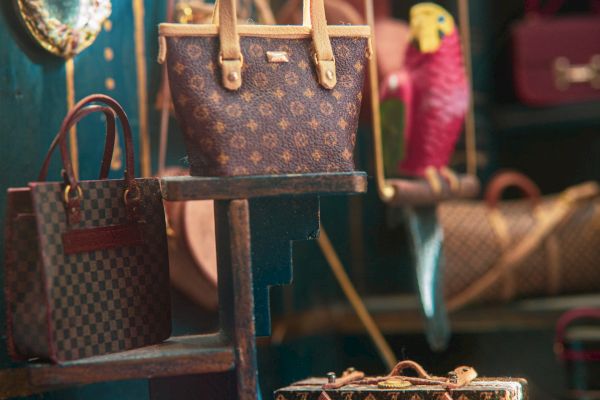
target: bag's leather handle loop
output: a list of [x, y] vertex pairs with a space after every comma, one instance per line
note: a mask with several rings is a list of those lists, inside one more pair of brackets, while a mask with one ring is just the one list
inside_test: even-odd
[[[126, 183], [126, 188], [124, 192], [123, 199], [128, 209], [129, 214], [131, 218], [135, 218], [138, 212], [138, 208], [141, 198], [141, 191], [135, 180], [135, 175], [134, 154], [132, 133], [128, 118], [124, 110], [118, 102], [112, 98], [108, 96], [100, 94], [94, 94], [86, 97], [78, 102], [65, 118], [59, 132], [66, 132], [68, 124], [78, 112], [85, 107], [93, 103], [100, 103], [112, 109], [120, 121], [124, 139], [126, 167], [124, 173], [124, 179]], [[59, 146], [63, 163], [64, 171], [64, 177], [67, 184], [64, 194], [65, 201], [67, 208], [70, 223], [76, 223], [81, 219], [80, 206], [82, 196], [82, 192], [74, 172], [72, 164], [67, 147], [66, 134], [60, 135]]]
[[541, 202], [541, 194], [539, 189], [535, 183], [529, 178], [523, 174], [516, 171], [509, 170], [500, 172], [493, 177], [488, 185], [485, 194], [485, 201], [488, 207], [492, 209], [496, 209], [503, 193], [508, 187], [517, 187], [530, 201], [535, 209]]
[[593, 319], [600, 320], [600, 308], [580, 308], [574, 310], [568, 311], [562, 315], [561, 315], [556, 324], [555, 351], [560, 355], [564, 351], [565, 339], [568, 328], [574, 323], [586, 319]]
[[554, 340], [554, 351], [559, 358], [564, 361], [600, 361], [600, 350], [585, 350], [567, 349], [565, 345], [567, 329], [576, 322], [583, 320], [600, 320], [600, 309], [596, 308], [580, 308], [574, 310], [568, 311], [561, 316], [556, 324], [556, 336]]
[[[219, 63], [221, 67], [223, 86], [229, 90], [238, 90], [242, 84], [242, 68], [244, 61], [240, 46], [240, 40], [237, 29], [236, 0], [219, 0], [215, 8], [218, 13], [218, 27], [220, 44]], [[337, 82], [335, 60], [331, 43], [327, 30], [327, 25], [324, 6], [324, 0], [304, 0], [304, 11], [309, 10], [310, 19], [304, 18], [305, 24], [310, 20], [314, 51], [314, 60], [320, 85], [327, 89], [333, 89]]]
[[116, 131], [116, 117], [114, 111], [108, 107], [96, 105], [92, 105], [84, 108], [75, 113], [65, 127], [65, 130], [59, 131], [53, 140], [46, 155], [38, 176], [37, 180], [41, 182], [46, 181], [52, 154], [58, 145], [62, 136], [67, 134], [71, 128], [84, 118], [92, 113], [101, 112], [106, 116], [106, 140], [99, 177], [100, 180], [106, 179], [108, 176], [113, 155]]

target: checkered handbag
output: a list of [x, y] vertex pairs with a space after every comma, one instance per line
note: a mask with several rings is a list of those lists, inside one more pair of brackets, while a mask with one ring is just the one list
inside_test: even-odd
[[[168, 256], [163, 204], [158, 179], [134, 179], [134, 157], [131, 130], [125, 112], [114, 99], [102, 95], [92, 95], [80, 101], [64, 120], [60, 131], [52, 145], [47, 160], [54, 147], [58, 145], [62, 156], [64, 182], [44, 182], [48, 163], [44, 163], [39, 179], [25, 188], [9, 188], [6, 227], [5, 291], [7, 308], [8, 345], [12, 358], [18, 360], [37, 358], [61, 362], [110, 353], [158, 343], [170, 336], [171, 329]], [[103, 111], [107, 116], [107, 142], [100, 180], [77, 181], [67, 150], [66, 133], [79, 119], [93, 111]], [[114, 114], [119, 118], [123, 130], [126, 153], [126, 168], [124, 180], [106, 180], [114, 140]]]

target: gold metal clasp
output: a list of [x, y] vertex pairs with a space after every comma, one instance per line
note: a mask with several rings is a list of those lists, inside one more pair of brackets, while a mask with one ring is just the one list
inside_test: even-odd
[[574, 83], [589, 83], [593, 89], [600, 89], [600, 54], [595, 54], [591, 59], [589, 64], [572, 65], [567, 57], [559, 57], [554, 60], [553, 65], [556, 88], [560, 90], [566, 90]]

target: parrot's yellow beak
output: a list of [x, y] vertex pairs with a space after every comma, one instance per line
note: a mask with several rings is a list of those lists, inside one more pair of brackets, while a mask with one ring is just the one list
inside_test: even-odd
[[454, 19], [445, 9], [434, 3], [419, 3], [412, 7], [410, 11], [410, 30], [412, 38], [418, 45], [421, 52], [426, 53], [432, 53], [438, 51], [444, 36], [454, 33], [455, 27]]

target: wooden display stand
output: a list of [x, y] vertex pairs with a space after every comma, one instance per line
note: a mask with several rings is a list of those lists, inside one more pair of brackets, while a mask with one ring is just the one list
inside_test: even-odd
[[214, 199], [216, 224], [219, 285], [220, 328], [215, 334], [173, 337], [161, 344], [115, 354], [84, 359], [57, 365], [42, 363], [31, 363], [24, 366], [0, 371], [0, 398], [24, 396], [69, 386], [116, 380], [145, 379], [214, 373], [230, 371], [236, 376], [237, 398], [244, 400], [257, 399], [255, 336], [255, 314], [258, 328], [262, 335], [270, 333], [268, 302], [268, 286], [291, 282], [291, 240], [307, 240], [317, 238], [319, 223], [319, 196], [324, 195], [359, 193], [366, 192], [366, 175], [362, 173], [330, 173], [293, 175], [216, 178], [186, 177], [165, 177], [161, 182], [164, 200], [171, 201]]

